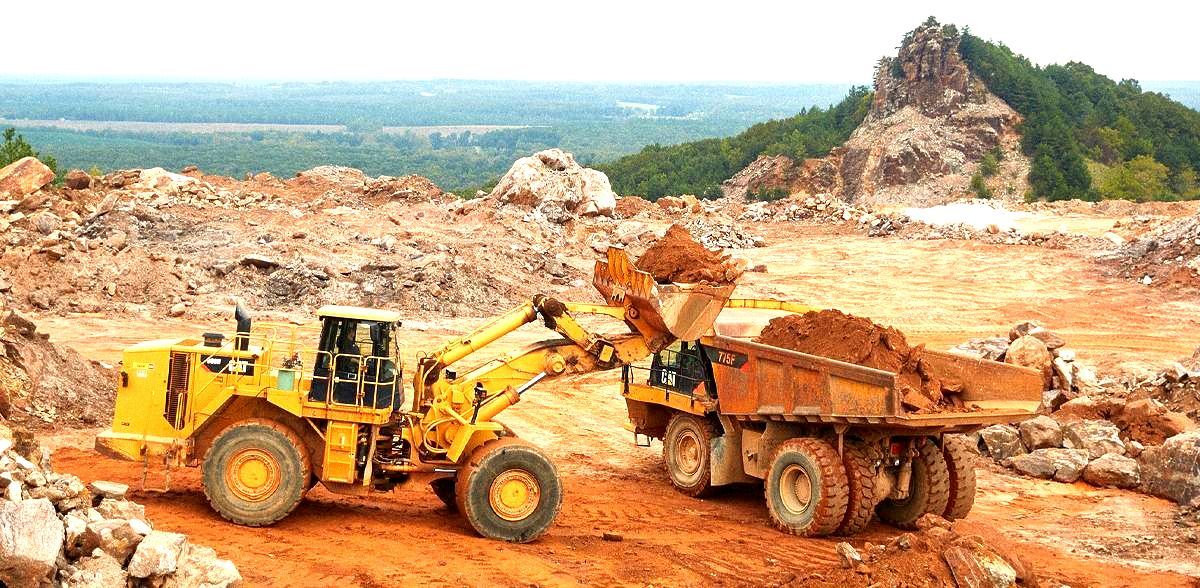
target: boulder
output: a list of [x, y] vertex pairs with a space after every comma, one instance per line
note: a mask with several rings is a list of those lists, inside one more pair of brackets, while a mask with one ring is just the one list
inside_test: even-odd
[[529, 207], [541, 212], [552, 222], [564, 223], [574, 215], [592, 216], [597, 215], [612, 216], [616, 203], [616, 196], [606, 175], [596, 170], [580, 166], [571, 154], [558, 149], [550, 149], [517, 160], [488, 196], [504, 203]]
[[1142, 487], [1146, 492], [1183, 504], [1187, 504], [1200, 497], [1200, 431], [1192, 431], [1177, 435], [1168, 439], [1160, 446], [1146, 448], [1137, 459], [1141, 467]]
[[175, 574], [166, 577], [163, 588], [221, 588], [240, 585], [242, 578], [237, 568], [231, 561], [218, 558], [214, 550], [208, 547], [189, 544], [185, 549]]
[[1159, 445], [1166, 439], [1179, 434], [1197, 429], [1197, 425], [1185, 414], [1168, 410], [1163, 404], [1153, 399], [1141, 399], [1126, 403], [1119, 412], [1112, 416], [1112, 420], [1121, 430], [1125, 438], [1138, 441], [1144, 445]]
[[1120, 432], [1117, 426], [1109, 421], [1101, 420], [1085, 420], [1066, 424], [1063, 428], [1064, 438], [1063, 447], [1086, 450], [1092, 460], [1110, 453], [1124, 455], [1125, 447], [1119, 436]]
[[0, 582], [9, 586], [37, 586], [48, 582], [55, 569], [56, 562], [62, 550], [65, 534], [64, 524], [57, 516], [54, 506], [48, 499], [41, 498], [12, 502], [0, 499]]
[[33, 193], [50, 183], [54, 180], [54, 173], [51, 169], [34, 157], [24, 157], [0, 169], [0, 199], [17, 199]]
[[1089, 459], [1087, 451], [1076, 449], [1061, 449], [1051, 448], [1037, 450], [1027, 454], [1018, 456], [1008, 459], [1003, 463], [1021, 473], [1029, 476], [1044, 479], [1053, 479], [1060, 482], [1069, 483], [1077, 481], [1082, 475], [1083, 471], [1088, 464]]
[[62, 584], [63, 588], [125, 588], [128, 583], [128, 577], [120, 562], [103, 551], [97, 549], [93, 554], [82, 558], [70, 566], [69, 570], [64, 570]]
[[1089, 483], [1098, 486], [1107, 486], [1121, 488], [1134, 488], [1140, 484], [1140, 467], [1136, 459], [1110, 453], [1102, 456], [1090, 462], [1083, 472], [1083, 479]]
[[1060, 405], [1059, 409], [1052, 413], [1052, 417], [1061, 423], [1068, 423], [1083, 420], [1105, 420], [1122, 411], [1123, 404], [1118, 400], [1106, 398], [1094, 398], [1086, 395], [1074, 398]]
[[1040, 340], [1032, 336], [1027, 335], [1018, 338], [1011, 343], [1005, 355], [1005, 362], [1011, 364], [1027, 367], [1042, 373], [1045, 383], [1049, 387], [1052, 370], [1053, 357], [1044, 343]]
[[987, 454], [997, 461], [1001, 461], [1027, 452], [1022, 442], [1018, 429], [1009, 425], [993, 425], [979, 431], [979, 438]]
[[966, 544], [954, 545], [943, 551], [942, 557], [950, 571], [956, 586], [975, 588], [1009, 588], [1016, 585], [1017, 573], [1005, 559], [984, 546], [976, 544]]
[[123, 500], [125, 499], [129, 489], [128, 485], [115, 482], [100, 480], [96, 480], [89, 484], [88, 488], [93, 495], [102, 499]]
[[98, 549], [108, 554], [123, 564], [128, 561], [143, 538], [143, 535], [134, 530], [129, 521], [124, 519], [101, 519], [103, 520], [89, 522], [80, 538], [79, 550], [83, 553], [91, 553]]
[[1040, 449], [1061, 447], [1063, 440], [1063, 432], [1058, 422], [1047, 416], [1041, 415], [1034, 418], [1020, 423], [1018, 427], [1022, 443], [1029, 451]]
[[89, 189], [92, 184], [92, 177], [86, 172], [76, 169], [68, 171], [64, 179], [64, 184], [67, 188], [78, 190]]
[[178, 567], [179, 561], [187, 544], [187, 537], [181, 534], [158, 531], [153, 531], [141, 541], [129, 562], [127, 569], [130, 575], [135, 578], [147, 578], [163, 576], [174, 573]]
[[960, 354], [969, 355], [983, 359], [995, 361], [1002, 361], [1007, 351], [1010, 341], [1003, 337], [994, 337], [990, 338], [973, 338], [952, 348], [951, 351]]
[[126, 500], [117, 500], [105, 498], [96, 506], [96, 510], [102, 517], [112, 519], [138, 519], [146, 523], [145, 507], [140, 504]]

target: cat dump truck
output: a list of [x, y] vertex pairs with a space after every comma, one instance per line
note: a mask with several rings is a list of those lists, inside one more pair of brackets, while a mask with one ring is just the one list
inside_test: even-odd
[[[494, 419], [537, 383], [560, 377], [622, 367], [645, 358], [680, 338], [693, 340], [710, 328], [734, 286], [656, 284], [649, 274], [636, 270], [622, 250], [612, 248], [595, 269], [593, 282], [604, 298], [604, 304], [570, 303], [539, 295], [464, 337], [419, 354], [414, 366], [401, 365], [400, 314], [387, 310], [334, 306], [320, 308], [317, 328], [254, 321], [239, 307], [235, 334], [143, 342], [123, 351], [113, 426], [98, 436], [96, 447], [105, 455], [156, 465], [201, 467], [204, 492], [213, 508], [229, 521], [250, 526], [270, 525], [288, 515], [317, 483], [335, 493], [363, 495], [417, 480], [428, 480], [438, 498], [463, 515], [482, 536], [516, 542], [531, 541], [549, 529], [561, 505], [562, 487], [554, 464], [540, 451]], [[510, 332], [538, 320], [558, 336], [458, 372], [456, 365]], [[579, 315], [599, 315], [622, 321], [628, 330], [610, 335], [592, 333], [574, 319]], [[412, 386], [402, 385], [406, 368]]]
[[910, 527], [926, 512], [956, 520], [966, 515], [972, 506], [976, 484], [970, 449], [961, 435], [988, 425], [1023, 420], [1035, 415], [1041, 400], [1042, 375], [1031, 369], [926, 349], [922, 358], [963, 383], [961, 408], [920, 414], [907, 411], [901, 403], [893, 373], [753, 342], [771, 317], [813, 309], [781, 302], [734, 299], [716, 321], [712, 330], [696, 340], [680, 340], [655, 354], [648, 369], [632, 366], [623, 369], [623, 390], [634, 435], [662, 439], [667, 474], [677, 490], [691, 496], [703, 496], [724, 485], [762, 480], [771, 521], [780, 529], [798, 535], [852, 534], [865, 528], [875, 516], [899, 527]]

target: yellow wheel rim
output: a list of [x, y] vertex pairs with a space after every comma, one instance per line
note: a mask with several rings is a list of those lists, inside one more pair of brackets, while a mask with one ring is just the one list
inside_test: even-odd
[[506, 471], [497, 476], [492, 483], [489, 492], [489, 503], [494, 512], [501, 518], [508, 521], [520, 521], [531, 515], [537, 508], [540, 502], [541, 495], [540, 486], [533, 474], [521, 469], [515, 469]]
[[260, 502], [267, 499], [279, 488], [281, 481], [281, 468], [274, 456], [261, 448], [248, 448], [237, 451], [229, 461], [225, 474], [226, 486], [240, 499], [252, 502]]

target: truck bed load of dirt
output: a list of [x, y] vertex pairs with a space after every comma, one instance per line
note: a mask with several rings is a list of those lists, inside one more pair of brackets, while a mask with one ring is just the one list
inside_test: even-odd
[[823, 310], [784, 316], [771, 320], [755, 342], [896, 373], [896, 385], [904, 405], [912, 412], [935, 412], [966, 408], [958, 396], [963, 388], [962, 382], [948, 375], [936, 373], [934, 366], [922, 360], [924, 345], [910, 346], [903, 333], [896, 329], [879, 325], [868, 319], [851, 315], [835, 310]]
[[695, 240], [685, 227], [674, 223], [662, 237], [649, 247], [636, 263], [638, 269], [650, 273], [659, 283], [732, 283], [742, 273], [741, 269], [720, 251], [709, 250]]

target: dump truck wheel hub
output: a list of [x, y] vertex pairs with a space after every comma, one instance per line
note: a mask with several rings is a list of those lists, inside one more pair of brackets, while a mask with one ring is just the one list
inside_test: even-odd
[[689, 430], [682, 433], [676, 441], [674, 454], [677, 467], [684, 476], [690, 478], [695, 476], [699, 471], [702, 464], [702, 458], [699, 440], [695, 432]]
[[499, 517], [508, 521], [519, 521], [531, 515], [537, 508], [540, 501], [540, 487], [535, 477], [530, 473], [524, 470], [517, 469], [505, 471], [495, 478], [489, 492], [489, 501], [492, 508]]
[[804, 468], [795, 464], [786, 467], [780, 477], [779, 490], [780, 498], [784, 506], [790, 511], [797, 514], [804, 512], [812, 502], [812, 486], [810, 477]]
[[226, 474], [227, 485], [237, 497], [247, 501], [256, 502], [264, 500], [269, 497], [279, 488], [281, 481], [281, 468], [275, 457], [268, 452], [258, 448], [247, 448], [238, 452], [230, 459]]

